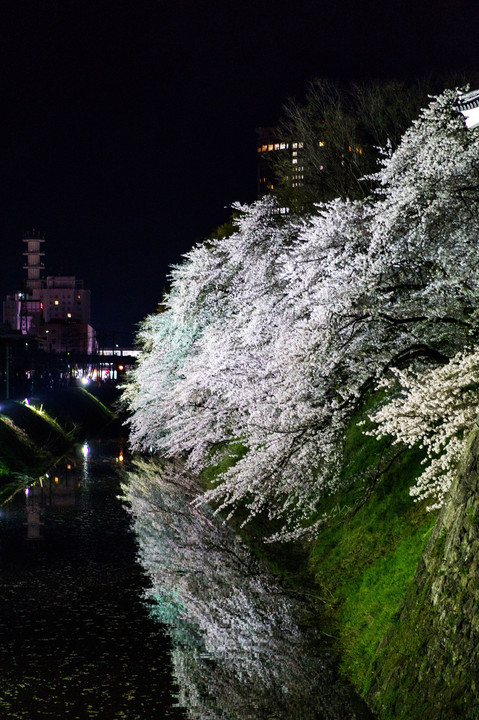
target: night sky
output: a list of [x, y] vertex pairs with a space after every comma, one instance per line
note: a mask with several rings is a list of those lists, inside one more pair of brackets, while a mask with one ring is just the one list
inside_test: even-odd
[[342, 0], [242, 0], [128, 0], [2, 0], [0, 7], [1, 174], [0, 213], [0, 296], [20, 288], [23, 276], [22, 235], [33, 228], [44, 232], [47, 274], [75, 274], [92, 290], [93, 326], [101, 333], [115, 333], [121, 344], [128, 341], [138, 322], [157, 307], [170, 265], [179, 262], [182, 254], [228, 219], [231, 202], [254, 200], [256, 187], [255, 127], [276, 124], [289, 97], [302, 98], [308, 80], [318, 77], [349, 82], [389, 78], [411, 80], [429, 74], [465, 73], [472, 78], [479, 75], [479, 3], [469, 0]]

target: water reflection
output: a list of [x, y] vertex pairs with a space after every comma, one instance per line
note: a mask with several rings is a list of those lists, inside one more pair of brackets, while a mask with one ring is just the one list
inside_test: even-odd
[[310, 623], [312, 608], [301, 603], [278, 586], [275, 580], [232, 532], [211, 513], [196, 509], [192, 502], [198, 491], [192, 480], [178, 470], [168, 469], [151, 460], [137, 460], [124, 485], [124, 492], [134, 519], [141, 561], [152, 584], [148, 592], [152, 614], [169, 626], [174, 648], [172, 654], [175, 676], [180, 689], [179, 701], [193, 720], [278, 720], [349, 719], [370, 717], [362, 704], [336, 681], [332, 656], [320, 633]]
[[80, 482], [76, 481], [73, 475], [71, 463], [68, 463], [62, 475], [54, 475], [46, 474], [42, 476], [32, 485], [25, 489], [26, 511], [27, 518], [26, 523], [28, 539], [38, 539], [42, 537], [40, 529], [44, 524], [41, 518], [45, 509], [51, 507], [71, 507], [75, 505], [76, 494], [81, 486]]
[[10, 500], [0, 511], [0, 564], [2, 579], [0, 587], [0, 663], [2, 678], [0, 689], [0, 718], [47, 718], [51, 720], [86, 720], [97, 718], [104, 720], [160, 720], [185, 718], [185, 713], [174, 705], [168, 638], [146, 610], [142, 597], [146, 583], [143, 571], [136, 561], [136, 542], [130, 527], [130, 520], [119, 499], [119, 446], [107, 447], [91, 442], [87, 458], [80, 452], [71, 461], [62, 460], [34, 485], [32, 478], [21, 477], [18, 491], [8, 491]]

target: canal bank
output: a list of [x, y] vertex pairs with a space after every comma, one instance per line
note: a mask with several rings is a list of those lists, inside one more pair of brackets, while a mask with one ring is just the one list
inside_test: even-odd
[[[478, 576], [474, 553], [478, 540], [477, 447], [477, 427], [473, 434], [476, 439], [462, 460], [469, 472], [459, 477], [458, 491], [450, 496], [441, 515], [427, 510], [427, 502], [413, 502], [409, 493], [411, 484], [423, 469], [421, 450], [407, 449], [381, 469], [382, 458], [387, 456], [387, 446], [363, 433], [368, 407], [350, 424], [346, 437], [342, 474], [346, 481], [344, 488], [324, 499], [318, 508], [318, 515], [326, 518], [315, 537], [295, 543], [264, 543], [277, 529], [264, 513], [242, 527], [243, 516], [240, 511], [231, 519], [237, 530], [287, 584], [301, 593], [312, 594], [319, 600], [322, 630], [332, 636], [342, 679], [350, 683], [381, 720], [448, 720], [456, 718], [475, 720], [479, 715], [477, 668], [477, 638]], [[219, 463], [206, 468], [202, 475], [203, 490], [213, 487], [220, 473], [241, 456], [242, 446], [232, 446]]]
[[43, 470], [50, 467], [61, 457], [69, 452], [88, 435], [98, 433], [107, 437], [120, 437], [125, 436], [122, 420], [115, 411], [115, 403], [119, 393], [113, 385], [103, 388], [96, 388], [91, 393], [80, 387], [65, 388], [59, 391], [52, 391], [38, 396], [0, 402], [0, 492], [4, 495], [7, 488], [15, 486], [21, 476], [37, 475]]
[[[1, 509], [0, 538], [2, 577], [0, 633], [2, 638], [0, 710], [8, 718], [101, 718], [106, 720], [221, 719], [230, 720], [367, 720], [369, 714], [337, 676], [335, 657], [317, 625], [317, 607], [301, 601], [278, 581], [219, 519], [194, 511], [188, 501], [198, 488], [170, 483], [157, 461], [123, 462], [126, 447], [111, 435], [114, 425], [105, 424], [96, 435], [76, 444], [75, 452], [58, 457], [51, 471], [42, 471], [36, 482], [32, 475]], [[67, 418], [57, 412], [60, 425], [67, 427]], [[81, 401], [91, 403], [80, 393]]]

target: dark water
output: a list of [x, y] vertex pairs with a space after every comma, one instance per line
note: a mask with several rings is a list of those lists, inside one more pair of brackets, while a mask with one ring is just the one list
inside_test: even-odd
[[183, 711], [173, 706], [175, 689], [171, 677], [170, 642], [161, 625], [153, 620], [141, 598], [146, 583], [143, 572], [136, 560], [136, 547], [128, 516], [117, 498], [119, 491], [117, 447], [92, 446], [87, 460], [82, 456], [60, 463], [40, 485], [30, 488], [28, 496], [22, 491], [0, 509], [0, 554], [1, 570], [0, 625], [0, 718], [44, 718], [68, 720], [88, 718], [142, 720], [186, 717]]
[[130, 464], [119, 462], [119, 445], [91, 444], [89, 453], [58, 464], [42, 481], [23, 489], [0, 509], [1, 606], [0, 611], [0, 718], [24, 718], [128, 720], [362, 720], [370, 717], [365, 708], [337, 678], [336, 659], [317, 625], [318, 606], [285, 590], [229, 529], [207, 509], [196, 509], [192, 503], [197, 491], [194, 482], [182, 473], [145, 459]]

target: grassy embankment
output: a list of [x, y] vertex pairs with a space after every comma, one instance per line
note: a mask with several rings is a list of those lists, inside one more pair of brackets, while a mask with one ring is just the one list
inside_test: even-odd
[[31, 398], [28, 404], [18, 401], [3, 401], [0, 407], [0, 496], [6, 496], [16, 486], [22, 476], [34, 476], [39, 474], [59, 457], [70, 451], [86, 432], [95, 432], [115, 421], [115, 414], [96, 398], [82, 388], [70, 388], [36, 398]]
[[[341, 672], [354, 686], [359, 694], [364, 697], [374, 679], [375, 665], [379, 643], [394, 622], [436, 519], [436, 513], [426, 512], [425, 503], [414, 503], [408, 491], [422, 469], [420, 452], [403, 451], [384, 473], [377, 474], [378, 463], [386, 464], [385, 443], [364, 435], [357, 423], [365, 417], [361, 416], [351, 423], [347, 433], [343, 476], [346, 481], [345, 489], [333, 497], [325, 499], [319, 509], [320, 514], [335, 509], [330, 520], [326, 522], [315, 539], [302, 544], [262, 545], [262, 535], [272, 532], [266, 521], [256, 520], [241, 531], [247, 541], [260, 555], [268, 560], [273, 570], [286, 578], [295, 589], [319, 596], [323, 609], [321, 623], [326, 632], [335, 638], [341, 657]], [[220, 471], [235, 462], [245, 449], [239, 444], [230, 449], [230, 456], [205, 471], [202, 478], [205, 487], [212, 485]]]

